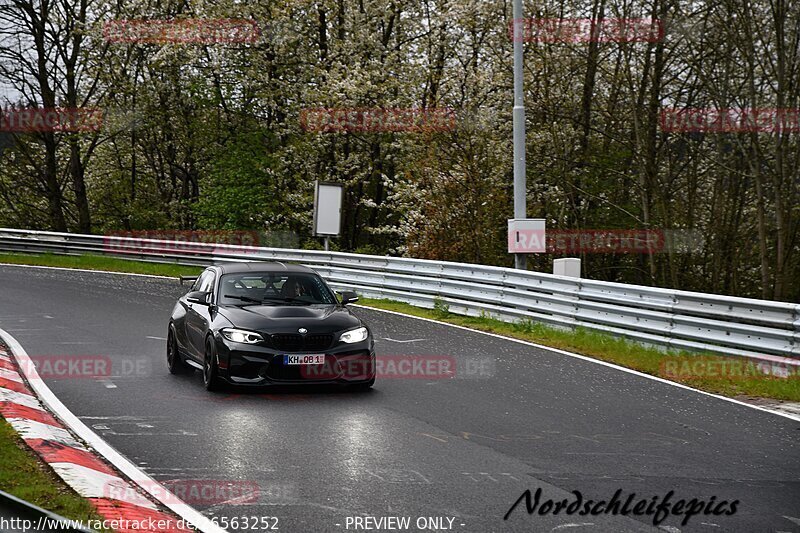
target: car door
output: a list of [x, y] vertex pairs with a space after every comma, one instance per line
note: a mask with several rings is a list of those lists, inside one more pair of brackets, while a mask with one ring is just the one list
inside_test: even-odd
[[189, 354], [192, 350], [189, 341], [187, 327], [187, 317], [191, 304], [188, 300], [188, 295], [192, 292], [198, 290], [204, 273], [201, 273], [193, 283], [188, 292], [179, 298], [173, 313], [173, 323], [177, 342], [180, 351], [184, 354]]
[[[210, 307], [207, 305], [187, 301], [187, 309], [185, 321], [186, 327], [186, 337], [188, 342], [189, 354], [199, 360], [203, 359], [205, 348], [205, 334], [211, 321], [210, 312]], [[213, 270], [205, 270], [198, 280], [197, 288], [194, 290], [212, 293], [215, 280], [215, 274]], [[213, 301], [213, 295], [211, 293], [209, 301]]]

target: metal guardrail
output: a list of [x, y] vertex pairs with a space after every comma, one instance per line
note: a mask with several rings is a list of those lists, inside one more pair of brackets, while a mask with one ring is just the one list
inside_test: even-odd
[[107, 236], [86, 235], [0, 228], [0, 250], [71, 255], [89, 253], [147, 261], [200, 266], [216, 262], [259, 260], [275, 260], [301, 263], [314, 268], [336, 289], [352, 289], [367, 297], [393, 299], [431, 309], [438, 300], [452, 312], [475, 316], [484, 315], [507, 321], [529, 320], [563, 328], [582, 327], [674, 349], [744, 356], [775, 362], [800, 364], [800, 304], [794, 304], [564, 277], [549, 274], [473, 264], [321, 251], [255, 247]]

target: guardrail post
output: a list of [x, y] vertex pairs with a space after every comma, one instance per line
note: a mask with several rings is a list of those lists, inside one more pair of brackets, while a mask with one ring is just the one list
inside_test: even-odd
[[673, 331], [676, 327], [675, 318], [675, 307], [678, 301], [678, 298], [676, 294], [671, 294], [671, 304], [669, 311], [669, 315], [667, 328], [665, 333], [668, 339], [667, 348], [672, 347], [672, 341], [674, 337]]

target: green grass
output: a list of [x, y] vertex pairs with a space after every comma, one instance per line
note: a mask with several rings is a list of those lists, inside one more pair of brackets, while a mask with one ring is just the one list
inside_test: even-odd
[[57, 267], [143, 274], [177, 277], [183, 275], [196, 275], [202, 271], [203, 267], [194, 267], [163, 263], [154, 263], [142, 261], [133, 261], [90, 254], [77, 256], [46, 254], [18, 254], [0, 253], [0, 263]]
[[0, 416], [0, 489], [17, 497], [67, 518], [75, 520], [102, 520], [88, 501], [76, 493], [69, 487], [24, 444], [15, 431], [4, 419]]
[[[436, 301], [433, 309], [419, 308], [403, 302], [362, 298], [359, 303], [368, 306], [436, 320], [567, 350], [650, 374], [686, 384], [695, 388], [732, 397], [750, 396], [792, 401], [800, 401], [800, 379], [788, 379], [774, 378], [756, 373], [750, 377], [705, 377], [668, 375], [662, 367], [666, 361], [687, 362], [698, 361], [698, 355], [702, 360], [714, 363], [734, 361], [739, 365], [743, 360], [715, 355], [680, 352], [666, 352], [613, 336], [580, 328], [573, 331], [565, 331], [530, 322], [508, 323], [487, 316], [477, 317], [468, 317], [451, 313], [443, 300]], [[0, 254], [0, 263], [29, 264], [162, 275], [167, 276], [196, 275], [201, 268], [141, 262], [92, 255], [72, 256], [44, 255]]]

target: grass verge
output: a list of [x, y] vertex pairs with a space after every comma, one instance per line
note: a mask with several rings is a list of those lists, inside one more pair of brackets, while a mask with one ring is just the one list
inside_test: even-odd
[[135, 261], [89, 254], [85, 255], [73, 256], [49, 254], [22, 254], [0, 253], [0, 263], [57, 267], [142, 274], [168, 276], [195, 275], [202, 271], [202, 267], [194, 267], [163, 263], [156, 263], [141, 261]]
[[[695, 388], [732, 397], [748, 396], [800, 402], [800, 376], [795, 375], [787, 379], [763, 374], [745, 359], [708, 354], [694, 354], [686, 352], [666, 352], [613, 336], [580, 328], [573, 331], [564, 331], [528, 321], [509, 323], [489, 317], [468, 317], [451, 313], [441, 303], [433, 309], [419, 308], [403, 302], [362, 298], [359, 303], [368, 306], [436, 320], [532, 342], [577, 353], [691, 386]], [[0, 254], [0, 263], [26, 264], [173, 276], [197, 274], [201, 268], [126, 260], [93, 255], [70, 256], [44, 255]]]
[[17, 497], [69, 519], [86, 521], [91, 520], [102, 520], [89, 502], [71, 489], [25, 445], [13, 428], [0, 416], [0, 489]]

